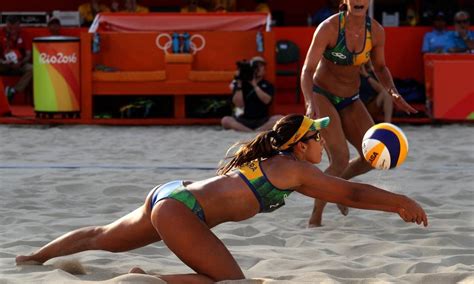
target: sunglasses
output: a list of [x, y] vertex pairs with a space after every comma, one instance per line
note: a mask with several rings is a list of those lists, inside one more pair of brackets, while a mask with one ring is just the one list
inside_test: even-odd
[[465, 19], [463, 20], [455, 20], [455, 23], [460, 24], [465, 24], [469, 23], [469, 19]]
[[304, 142], [312, 139], [316, 141], [316, 142], [320, 142], [321, 140], [321, 135], [319, 131], [316, 131], [314, 134], [306, 137], [304, 137], [299, 141]]

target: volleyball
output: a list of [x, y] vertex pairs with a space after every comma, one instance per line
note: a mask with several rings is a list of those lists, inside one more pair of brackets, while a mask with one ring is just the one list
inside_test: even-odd
[[380, 123], [373, 126], [365, 133], [362, 143], [362, 149], [364, 157], [374, 168], [385, 170], [391, 169], [400, 166], [405, 161], [409, 148], [406, 136], [400, 128], [390, 123]]

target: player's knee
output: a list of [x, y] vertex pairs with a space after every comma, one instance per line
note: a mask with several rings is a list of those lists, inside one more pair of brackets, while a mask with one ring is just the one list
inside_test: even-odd
[[232, 118], [233, 120], [233, 118], [229, 116], [226, 116], [221, 119], [221, 123], [222, 127], [227, 128], [225, 129], [231, 128]]
[[88, 233], [92, 249], [101, 250], [112, 251], [109, 246], [110, 244], [110, 238], [107, 238], [107, 228], [104, 226], [98, 226], [96, 227], [92, 227], [90, 228]]

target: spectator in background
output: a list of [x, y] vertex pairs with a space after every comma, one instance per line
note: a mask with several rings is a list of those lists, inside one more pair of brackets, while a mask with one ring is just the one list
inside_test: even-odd
[[218, 13], [226, 13], [227, 11], [224, 6], [218, 5], [213, 8], [213, 12]]
[[419, 15], [416, 8], [414, 1], [410, 1], [407, 6], [406, 11], [406, 17], [404, 23], [404, 25], [409, 26], [417, 26], [419, 22]]
[[255, 9], [256, 12], [266, 13], [271, 14], [271, 10], [266, 0], [256, 0], [257, 5]]
[[454, 14], [454, 12], [459, 10], [458, 3], [464, 0], [457, 1], [439, 0], [416, 0], [417, 4], [421, 9], [420, 14], [420, 18], [421, 24], [426, 26], [432, 24], [433, 17], [435, 16], [438, 11], [442, 11], [446, 17], [445, 19], [451, 19]]
[[327, 0], [327, 2], [326, 6], [325, 6], [320, 9], [316, 11], [312, 17], [311, 22], [313, 26], [317, 26], [332, 15], [338, 13], [339, 11], [340, 0]]
[[121, 7], [120, 2], [119, 0], [112, 0], [110, 7], [111, 12], [119, 12], [121, 11]]
[[148, 8], [137, 4], [137, 0], [124, 0], [124, 5], [125, 9], [121, 12], [141, 13], [149, 13], [149, 9]]
[[59, 19], [55, 17], [52, 17], [48, 22], [47, 27], [49, 32], [51, 36], [60, 36], [61, 23]]
[[200, 6], [198, 0], [189, 0], [188, 3], [188, 5], [182, 8], [181, 9], [181, 13], [206, 13], [207, 11], [206, 9]]
[[212, 3], [214, 12], [230, 12], [235, 11], [236, 7], [236, 0], [213, 0]]
[[426, 33], [423, 40], [422, 53], [444, 53], [448, 52], [453, 45], [452, 38], [449, 31], [446, 30], [446, 20], [444, 12], [439, 12], [435, 14], [433, 21], [433, 26], [434, 30], [430, 32]]
[[383, 114], [384, 122], [391, 122], [393, 110], [393, 104], [392, 99], [385, 88], [380, 84], [375, 75], [371, 61], [368, 61], [367, 63], [360, 66], [360, 82], [359, 94], [361, 99], [364, 103], [366, 105], [367, 109], [374, 120], [378, 117]]
[[468, 12], [464, 11], [460, 11], [455, 14], [454, 18], [454, 22], [455, 30], [451, 34], [453, 43], [453, 47], [448, 51], [453, 52], [474, 52], [474, 31], [469, 30], [470, 24], [470, 16]]
[[[247, 132], [268, 130], [272, 128], [276, 121], [283, 116], [279, 115], [269, 116], [269, 106], [272, 101], [274, 93], [274, 86], [268, 81], [264, 79], [266, 62], [262, 57], [256, 56], [249, 62], [255, 71], [252, 81], [246, 81], [245, 76], [238, 73], [237, 77], [231, 84], [233, 95], [232, 101], [235, 107], [241, 111], [234, 114], [234, 116], [226, 116], [222, 118], [221, 123], [224, 128]], [[242, 71], [241, 67], [238, 72]]]
[[5, 93], [10, 103], [12, 100], [14, 95], [18, 92], [23, 92], [31, 84], [32, 78], [32, 64], [30, 63], [31, 57], [31, 50], [27, 49], [21, 34], [20, 19], [16, 16], [11, 15], [6, 18], [6, 24], [4, 28], [4, 36], [1, 40], [0, 45], [0, 53], [1, 57], [0, 62], [0, 75], [4, 75], [11, 76], [20, 75], [21, 77], [17, 84], [14, 86], [5, 86]]
[[90, 26], [96, 15], [101, 12], [110, 12], [110, 10], [106, 5], [98, 3], [101, 1], [97, 0], [91, 0], [91, 1], [80, 5], [78, 8], [81, 20], [81, 25], [86, 26]]

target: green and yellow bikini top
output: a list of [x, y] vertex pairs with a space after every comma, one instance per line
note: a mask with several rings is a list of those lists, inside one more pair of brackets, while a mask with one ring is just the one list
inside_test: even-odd
[[[250, 162], [238, 168], [238, 173], [255, 195], [260, 205], [260, 212], [271, 212], [284, 205], [285, 205], [285, 198], [290, 195], [293, 191], [292, 189], [280, 189], [273, 185], [268, 179], [261, 167], [261, 158]], [[330, 121], [330, 117], [323, 117], [314, 120], [306, 116], [304, 116], [300, 126], [290, 139], [278, 148], [280, 155], [290, 155], [289, 151], [292, 146], [303, 138], [308, 131], [318, 131], [328, 126]]]
[[370, 57], [370, 52], [372, 48], [371, 21], [370, 16], [366, 16], [366, 29], [364, 43], [364, 47], [362, 51], [357, 53], [349, 51], [346, 45], [345, 32], [345, 13], [340, 11], [339, 16], [339, 30], [337, 42], [335, 46], [331, 48], [326, 49], [323, 54], [323, 57], [337, 65], [351, 65], [358, 66], [363, 64], [369, 61]]
[[263, 171], [261, 167], [261, 160], [255, 160], [250, 162], [239, 168], [239, 176], [245, 181], [248, 186], [252, 191], [256, 197], [260, 205], [260, 212], [271, 212], [285, 205], [285, 198], [294, 191], [290, 189], [280, 189], [273, 185], [268, 179]]

